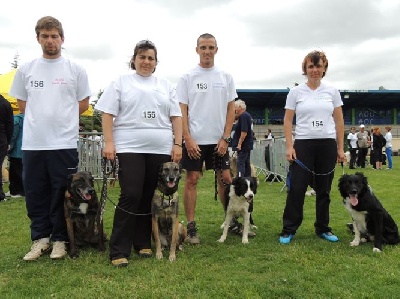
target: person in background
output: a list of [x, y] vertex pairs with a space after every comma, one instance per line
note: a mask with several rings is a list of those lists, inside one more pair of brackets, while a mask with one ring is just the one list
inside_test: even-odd
[[115, 211], [110, 242], [110, 258], [112, 265], [118, 267], [127, 266], [132, 248], [142, 257], [148, 257], [152, 255], [151, 246], [151, 203], [159, 178], [159, 171], [163, 162], [173, 161], [179, 163], [182, 156], [182, 121], [181, 112], [174, 88], [168, 80], [154, 76], [158, 60], [157, 49], [154, 43], [148, 40], [142, 40], [136, 44], [130, 64], [130, 68], [135, 71], [120, 76], [107, 87], [96, 104], [95, 108], [102, 112], [102, 123], [105, 146], [103, 152], [105, 159], [114, 160], [117, 155], [119, 162], [119, 182], [121, 190], [118, 205]]
[[357, 156], [357, 138], [356, 129], [355, 127], [351, 127], [351, 131], [349, 133], [347, 137], [348, 146], [350, 154], [350, 158], [349, 167], [351, 169], [355, 169]]
[[392, 170], [393, 168], [392, 149], [392, 135], [391, 131], [392, 127], [391, 126], [387, 126], [385, 127], [386, 133], [384, 137], [386, 141], [385, 149], [386, 157], [387, 155], [388, 167], [385, 169], [388, 170]]
[[357, 166], [361, 168], [365, 168], [365, 164], [366, 158], [368, 151], [368, 142], [369, 140], [367, 131], [365, 131], [365, 127], [362, 123], [359, 127], [359, 132], [357, 132], [358, 155], [357, 160]]
[[376, 168], [374, 169], [381, 170], [382, 168], [383, 155], [382, 151], [384, 146], [384, 143], [386, 143], [386, 141], [381, 132], [379, 127], [374, 127], [373, 130], [372, 140], [372, 144], [374, 159]]
[[47, 16], [38, 20], [35, 29], [37, 42], [42, 46], [42, 56], [18, 68], [9, 94], [17, 99], [19, 110], [25, 114], [22, 145], [23, 178], [27, 211], [31, 222], [31, 239], [33, 243], [30, 251], [24, 256], [23, 260], [28, 261], [36, 260], [52, 248], [50, 259], [60, 259], [66, 256], [66, 243], [68, 239], [64, 214], [64, 198], [67, 185], [67, 177], [77, 171], [78, 163], [78, 156], [77, 145], [79, 126], [79, 115], [88, 109], [91, 92], [86, 72], [83, 68], [69, 59], [62, 56], [61, 51], [64, 40], [64, 32], [61, 22], [53, 17]]
[[376, 169], [375, 156], [373, 148], [373, 136], [374, 130], [372, 127], [368, 132], [368, 142], [367, 140], [369, 151], [369, 162], [373, 169]]
[[9, 192], [6, 193], [6, 196], [13, 198], [18, 198], [26, 195], [25, 194], [22, 176], [23, 167], [22, 162], [22, 142], [23, 128], [24, 114], [21, 113], [14, 116], [14, 128], [13, 135], [11, 140], [10, 147], [8, 154], [9, 164]]
[[267, 140], [271, 140], [275, 137], [272, 135], [272, 133], [271, 129], [268, 129], [267, 134], [266, 133], [265, 137]]
[[[234, 107], [234, 101], [237, 96], [235, 85], [232, 76], [214, 65], [214, 58], [218, 51], [217, 42], [213, 35], [206, 33], [199, 36], [197, 40], [196, 52], [199, 56], [200, 61], [198, 65], [180, 78], [177, 85], [177, 97], [180, 103], [183, 119], [183, 134], [185, 146], [183, 150], [182, 165], [186, 172], [186, 176], [184, 188], [184, 204], [187, 221], [187, 227], [188, 235], [187, 242], [191, 244], [200, 244], [195, 219], [195, 210], [197, 198], [197, 184], [202, 172], [204, 161], [207, 169], [216, 169], [219, 197], [224, 206], [225, 184], [231, 183], [228, 146], [231, 140], [230, 135], [235, 116]], [[220, 165], [215, 165], [214, 160], [217, 155], [220, 159]]]
[[[338, 238], [329, 226], [329, 216], [330, 194], [336, 164], [338, 160], [343, 162], [344, 158], [344, 123], [342, 109], [343, 103], [339, 91], [333, 87], [321, 81], [326, 74], [328, 67], [328, 59], [323, 51], [314, 51], [307, 54], [304, 59], [302, 65], [303, 74], [307, 76], [307, 82], [299, 85], [290, 90], [286, 100], [284, 122], [284, 130], [286, 141], [286, 159], [291, 162], [289, 174], [289, 185], [285, 209], [283, 215], [283, 226], [279, 240], [281, 244], [289, 244], [303, 220], [303, 209], [305, 193], [310, 182], [310, 174], [314, 175], [313, 187], [316, 193], [316, 220], [314, 224], [316, 235], [330, 242], [337, 242]], [[295, 140], [293, 144], [292, 136], [292, 125], [295, 114], [296, 115]]]
[[253, 149], [252, 118], [250, 114], [246, 110], [246, 103], [242, 100], [239, 99], [235, 101], [235, 112], [237, 121], [237, 125], [235, 127], [234, 135], [232, 140], [232, 144], [234, 151], [237, 151], [237, 168], [238, 172], [236, 175], [239, 177], [251, 177], [250, 157], [252, 148]]
[[[0, 96], [0, 165], [4, 166], [3, 163], [10, 145], [13, 133], [13, 111], [10, 102], [5, 99], [1, 94]], [[0, 201], [4, 201], [6, 196], [3, 190], [3, 170], [0, 175]]]

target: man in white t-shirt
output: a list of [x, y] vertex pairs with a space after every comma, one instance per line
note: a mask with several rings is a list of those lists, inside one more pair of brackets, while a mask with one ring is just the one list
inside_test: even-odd
[[358, 139], [357, 137], [356, 128], [353, 126], [347, 137], [348, 146], [350, 154], [349, 168], [351, 169], [355, 169], [356, 167], [357, 151], [358, 147], [357, 145]]
[[232, 76], [214, 66], [214, 57], [218, 50], [216, 39], [213, 35], [207, 33], [201, 35], [197, 40], [196, 52], [201, 60], [198, 65], [180, 78], [177, 87], [177, 97], [180, 103], [183, 119], [183, 134], [185, 145], [183, 149], [182, 165], [186, 172], [186, 177], [184, 189], [184, 204], [188, 225], [188, 242], [192, 244], [199, 244], [200, 240], [197, 234], [195, 219], [195, 209], [197, 197], [197, 183], [202, 171], [204, 161], [207, 169], [216, 169], [219, 196], [222, 203], [224, 203], [225, 184], [231, 183], [229, 164], [228, 146], [231, 140], [230, 135], [235, 116], [234, 107], [234, 101], [237, 95]]
[[22, 258], [27, 261], [35, 260], [52, 248], [50, 258], [55, 259], [63, 258], [66, 254], [66, 243], [68, 240], [63, 205], [68, 175], [77, 172], [78, 158], [77, 146], [79, 126], [79, 114], [87, 110], [89, 106], [89, 97], [91, 93], [86, 72], [82, 67], [61, 56], [61, 50], [64, 39], [62, 24], [55, 18], [48, 16], [38, 20], [35, 28], [37, 39], [42, 49], [42, 57], [27, 63], [17, 70], [10, 92], [11, 96], [17, 98], [19, 109], [25, 116], [24, 120], [22, 145], [23, 155], [23, 178], [25, 190], [27, 212], [31, 222], [31, 239], [33, 243], [30, 251]]

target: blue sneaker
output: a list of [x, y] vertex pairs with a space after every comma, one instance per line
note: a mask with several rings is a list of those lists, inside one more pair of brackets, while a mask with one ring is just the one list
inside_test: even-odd
[[338, 237], [331, 232], [326, 232], [328, 233], [322, 233], [320, 236], [326, 240], [332, 242], [337, 242], [339, 240]]
[[283, 234], [285, 235], [281, 235], [279, 239], [279, 242], [282, 244], [289, 244], [291, 241], [293, 237], [293, 234]]

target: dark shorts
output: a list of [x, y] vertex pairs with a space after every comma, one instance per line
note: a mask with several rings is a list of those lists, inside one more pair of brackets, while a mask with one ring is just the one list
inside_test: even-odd
[[181, 164], [182, 164], [182, 168], [188, 171], [202, 171], [204, 162], [205, 162], [206, 170], [213, 169], [230, 169], [229, 158], [229, 154], [227, 150], [226, 154], [222, 157], [216, 156], [215, 153], [217, 144], [212, 144], [210, 145], [198, 145], [201, 151], [201, 155], [200, 159], [190, 159], [185, 146], [183, 148]]

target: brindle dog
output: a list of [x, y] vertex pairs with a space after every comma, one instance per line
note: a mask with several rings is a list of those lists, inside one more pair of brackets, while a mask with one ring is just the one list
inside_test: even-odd
[[94, 188], [94, 179], [90, 172], [81, 171], [68, 176], [67, 190], [65, 194], [64, 207], [64, 212], [69, 240], [70, 257], [75, 258], [79, 256], [78, 247], [86, 245], [95, 246], [101, 251], [105, 250], [103, 227], [103, 223], [100, 220], [100, 204]]
[[178, 186], [181, 175], [181, 169], [178, 163], [171, 162], [166, 162], [160, 166], [158, 185], [152, 200], [152, 228], [156, 251], [156, 256], [159, 260], [163, 258], [162, 247], [170, 248], [169, 261], [176, 261], [176, 249], [182, 250], [183, 242], [186, 237], [186, 228], [180, 223], [178, 218], [179, 214], [178, 205]]

